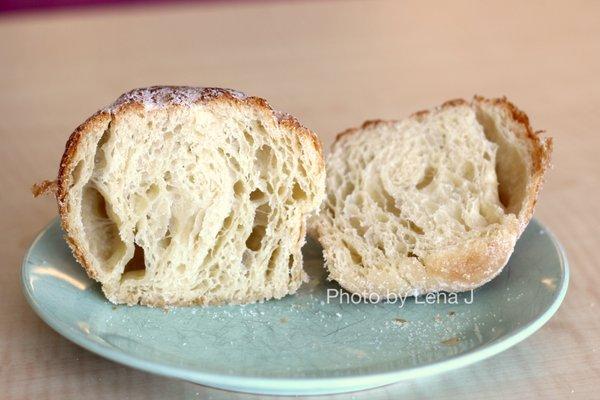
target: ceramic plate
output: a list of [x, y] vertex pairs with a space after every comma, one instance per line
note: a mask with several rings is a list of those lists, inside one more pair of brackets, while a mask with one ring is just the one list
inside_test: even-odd
[[141, 370], [229, 390], [268, 394], [319, 394], [360, 390], [458, 368], [494, 355], [516, 344], [536, 331], [556, 312], [567, 290], [569, 266], [559, 244], [540, 223], [532, 221], [518, 242], [513, 256], [501, 275], [473, 293], [447, 294], [431, 297], [408, 298], [403, 302], [372, 304], [341, 294], [337, 285], [323, 279], [321, 247], [310, 240], [304, 248], [305, 265], [312, 279], [295, 295], [262, 304], [200, 308], [177, 308], [167, 311], [142, 307], [114, 306], [104, 298], [97, 284], [90, 280], [72, 256], [64, 241], [59, 223], [55, 219], [36, 239], [26, 255], [22, 268], [22, 282], [25, 295], [33, 308], [48, 325], [73, 342], [104, 357]]

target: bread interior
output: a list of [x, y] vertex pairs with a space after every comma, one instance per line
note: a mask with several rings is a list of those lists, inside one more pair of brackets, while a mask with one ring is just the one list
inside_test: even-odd
[[327, 221], [323, 232], [331, 237], [338, 234], [341, 244], [336, 257], [344, 258], [347, 264], [360, 264], [368, 268], [380, 269], [391, 259], [411, 258], [417, 266], [432, 252], [488, 235], [502, 225], [514, 226], [522, 211], [528, 186], [531, 166], [526, 163], [529, 149], [518, 138], [504, 116], [493, 108], [464, 106], [451, 107], [393, 123], [367, 124], [361, 132], [342, 137], [336, 144], [328, 161], [327, 178], [328, 195], [323, 216]]
[[306, 217], [320, 202], [318, 178], [314, 172], [319, 168], [314, 146], [308, 138], [293, 133], [277, 124], [272, 117], [258, 110], [215, 105], [211, 107], [176, 108], [149, 112], [133, 111], [114, 116], [110, 121], [84, 137], [69, 178], [69, 223], [79, 240], [78, 246], [91, 256], [89, 261], [111, 300], [132, 303], [158, 296], [165, 302], [182, 302], [201, 297], [216, 303], [223, 301], [236, 302], [282, 296], [293, 291], [300, 285], [303, 275], [300, 247], [304, 239]]

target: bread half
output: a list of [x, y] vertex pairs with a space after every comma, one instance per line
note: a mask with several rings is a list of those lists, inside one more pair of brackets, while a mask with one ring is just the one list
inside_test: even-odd
[[351, 292], [381, 298], [422, 294], [439, 291], [464, 291], [479, 287], [497, 275], [508, 261], [516, 241], [530, 220], [545, 171], [548, 167], [552, 144], [551, 138], [542, 139], [533, 131], [525, 114], [505, 99], [486, 99], [477, 96], [472, 101], [452, 100], [431, 111], [421, 111], [401, 121], [367, 121], [359, 128], [350, 129], [338, 135], [327, 161], [327, 196], [320, 213], [311, 228], [323, 246], [329, 277]]
[[248, 303], [282, 297], [296, 291], [304, 279], [301, 248], [305, 240], [306, 219], [320, 204], [324, 195], [325, 173], [320, 144], [316, 136], [291, 116], [272, 110], [265, 100], [228, 89], [181, 87], [152, 87], [132, 91], [123, 95], [112, 105], [96, 113], [75, 130], [69, 139], [61, 162], [57, 184], [57, 196], [62, 225], [71, 250], [90, 276], [100, 282], [107, 298], [114, 303], [141, 304], [152, 306], [230, 304]]

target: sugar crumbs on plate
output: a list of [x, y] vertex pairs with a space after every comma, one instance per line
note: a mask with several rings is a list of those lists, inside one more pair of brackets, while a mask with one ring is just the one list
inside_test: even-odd
[[460, 343], [460, 339], [458, 337], [454, 337], [449, 339], [441, 341], [441, 343], [447, 346], [454, 346]]

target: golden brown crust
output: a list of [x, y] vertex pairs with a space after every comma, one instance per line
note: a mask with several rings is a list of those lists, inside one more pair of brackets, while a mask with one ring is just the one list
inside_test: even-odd
[[410, 115], [410, 117], [415, 119], [418, 121], [422, 121], [426, 116], [430, 114], [430, 110], [419, 110], [421, 111], [414, 112], [414, 113]]
[[493, 235], [482, 239], [478, 239], [429, 255], [423, 259], [423, 265], [432, 279], [437, 282], [445, 284], [435, 290], [463, 291], [477, 288], [492, 279], [501, 272], [512, 252], [518, 236], [516, 225], [512, 229], [500, 230]]
[[455, 107], [462, 106], [468, 106], [469, 104], [467, 101], [461, 98], [456, 98], [458, 99], [452, 99], [444, 102], [440, 107], [442, 109]]
[[393, 124], [397, 121], [389, 121], [378, 119], [373, 120], [366, 120], [361, 126], [347, 129], [337, 134], [333, 144], [334, 145], [342, 139], [346, 137], [366, 129], [374, 128], [380, 125], [387, 124]]
[[[288, 114], [272, 109], [266, 100], [258, 97], [247, 96], [241, 92], [229, 89], [215, 88], [202, 88], [175, 86], [155, 86], [147, 88], [135, 89], [122, 95], [112, 104], [97, 112], [76, 128], [67, 141], [61, 161], [55, 186], [55, 191], [62, 227], [65, 233], [65, 238], [75, 257], [85, 270], [90, 278], [98, 280], [98, 275], [86, 256], [84, 251], [68, 221], [68, 217], [70, 210], [69, 204], [66, 200], [71, 184], [70, 179], [73, 168], [73, 161], [85, 135], [99, 127], [109, 126], [113, 119], [130, 112], [142, 112], [180, 107], [189, 107], [194, 104], [230, 103], [240, 106], [254, 107], [273, 116], [276, 123], [281, 127], [286, 128], [300, 137], [305, 137], [310, 140], [318, 154], [319, 169], [323, 171], [325, 167], [322, 155], [322, 146], [316, 134], [299, 123], [297, 119]], [[202, 305], [224, 303], [200, 298], [192, 302], [168, 304], [172, 306], [197, 304]], [[164, 307], [168, 305], [161, 300], [154, 302], [144, 302], [140, 303], [150, 306]], [[258, 301], [261, 299], [251, 299], [251, 301]]]

